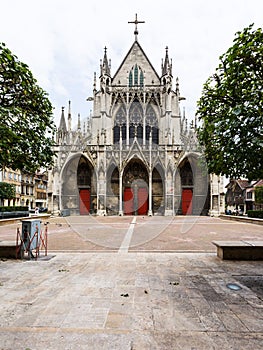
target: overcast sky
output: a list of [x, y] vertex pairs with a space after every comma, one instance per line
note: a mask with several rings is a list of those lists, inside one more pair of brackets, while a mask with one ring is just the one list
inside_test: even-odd
[[61, 113], [61, 107], [69, 105], [67, 100], [71, 100], [72, 114], [76, 124], [78, 112], [82, 120], [88, 117], [93, 103], [85, 101], [87, 97], [92, 95], [94, 71], [99, 75], [100, 60], [103, 56], [105, 45], [108, 49], [108, 58], [111, 58], [113, 76], [134, 41], [134, 25], [127, 22], [134, 20], [136, 12], [139, 19], [146, 23], [138, 25], [139, 33], [138, 40], [156, 71], [160, 74], [161, 60], [165, 54], [165, 47], [169, 46], [169, 56], [173, 61], [173, 76], [179, 78], [181, 96], [185, 97], [184, 106], [189, 120], [194, 118], [196, 107], [196, 101], [200, 98], [203, 84], [219, 64], [219, 56], [227, 51], [232, 44], [236, 32], [255, 22], [255, 29], [263, 26], [263, 0], [169, 0], [165, 1], [141, 0], [124, 1], [123, 0], [13, 0], [1, 2], [0, 39], [23, 62], [27, 64], [41, 87], [47, 92], [54, 107], [54, 118], [58, 123]]

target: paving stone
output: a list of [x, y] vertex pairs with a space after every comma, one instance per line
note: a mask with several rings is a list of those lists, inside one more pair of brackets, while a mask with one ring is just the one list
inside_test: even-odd
[[[126, 253], [106, 252], [102, 249], [95, 251], [98, 247], [89, 245], [90, 252], [78, 254], [77, 249], [81, 239], [74, 236], [75, 252], [56, 252], [51, 259], [34, 261], [0, 260], [0, 350], [23, 350], [27, 348], [33, 350], [97, 349], [146, 350], [196, 349], [200, 350], [213, 349], [250, 349], [257, 350], [262, 348], [263, 336], [262, 296], [258, 290], [263, 269], [263, 262], [242, 262], [222, 261], [213, 253], [143, 252], [143, 248], [154, 248], [154, 241], [148, 242], [135, 251]], [[227, 288], [227, 283], [236, 283], [242, 286], [242, 290], [234, 291]], [[162, 246], [167, 248], [163, 231], [156, 239]], [[51, 236], [63, 237], [63, 229], [59, 233], [53, 232]], [[210, 224], [210, 220], [206, 220], [204, 231]], [[62, 242], [57, 242], [57, 247], [62, 246]], [[219, 219], [212, 222], [219, 225]], [[70, 237], [69, 229], [65, 234]], [[253, 286], [258, 279], [259, 285]], [[179, 227], [173, 224], [173, 229]]]

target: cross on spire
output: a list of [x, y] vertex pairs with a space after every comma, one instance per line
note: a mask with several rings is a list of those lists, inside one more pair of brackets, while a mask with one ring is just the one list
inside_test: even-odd
[[135, 19], [136, 20], [132, 21], [127, 22], [130, 24], [131, 23], [135, 24], [135, 30], [134, 32], [136, 42], [137, 40], [138, 33], [137, 24], [141, 23], [145, 23], [145, 21], [138, 21], [137, 16], [137, 12], [135, 15]]

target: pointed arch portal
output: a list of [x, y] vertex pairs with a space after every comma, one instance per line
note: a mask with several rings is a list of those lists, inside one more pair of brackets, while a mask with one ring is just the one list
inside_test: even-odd
[[129, 162], [124, 172], [123, 177], [123, 211], [124, 215], [147, 215], [149, 207], [149, 194], [148, 187], [149, 179], [148, 172], [144, 164], [138, 159], [134, 159]]
[[92, 192], [92, 185], [93, 169], [89, 162], [86, 158], [82, 156], [79, 160], [77, 171], [77, 184], [79, 192], [79, 211], [80, 215], [87, 215], [91, 212], [94, 212], [96, 209], [95, 199]]
[[109, 168], [107, 172], [107, 198], [106, 200], [107, 214], [112, 215], [117, 215], [119, 210], [119, 178], [120, 174], [119, 173], [118, 167], [113, 163]]
[[164, 214], [164, 190], [165, 192], [164, 185], [164, 172], [161, 166], [157, 165], [153, 170], [152, 175], [152, 194], [153, 210], [153, 214], [165, 215]]
[[186, 159], [183, 163], [180, 168], [180, 173], [182, 190], [181, 205], [181, 209], [182, 215], [192, 215], [193, 207], [192, 203], [193, 201], [193, 173], [192, 168], [188, 159]]

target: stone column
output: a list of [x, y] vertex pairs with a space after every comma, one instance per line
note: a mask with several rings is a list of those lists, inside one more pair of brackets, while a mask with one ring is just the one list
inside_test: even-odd
[[149, 178], [149, 185], [148, 189], [149, 203], [148, 216], [152, 216], [153, 215], [152, 210], [152, 172], [150, 169]]
[[119, 216], [123, 216], [123, 210], [122, 206], [123, 208], [122, 194], [123, 190], [122, 189], [122, 174], [123, 176], [122, 171], [119, 176]]

